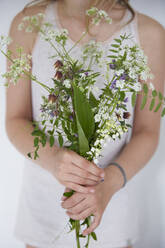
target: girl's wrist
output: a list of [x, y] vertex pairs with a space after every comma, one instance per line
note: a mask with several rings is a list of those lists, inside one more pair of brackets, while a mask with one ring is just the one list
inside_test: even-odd
[[104, 182], [105, 182], [107, 188], [112, 190], [113, 192], [114, 193], [115, 193], [122, 188], [123, 184], [123, 176], [120, 170], [115, 166], [106, 166], [108, 167], [104, 168], [105, 174]]

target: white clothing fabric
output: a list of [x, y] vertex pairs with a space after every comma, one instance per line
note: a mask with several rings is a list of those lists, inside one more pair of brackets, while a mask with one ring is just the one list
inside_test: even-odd
[[[64, 191], [64, 186], [59, 183], [56, 178], [47, 171], [28, 159], [25, 158], [24, 168], [23, 172], [22, 185], [14, 232], [14, 236], [25, 243], [32, 245], [38, 248], [71, 248], [76, 247], [75, 236], [75, 232], [67, 233], [68, 228], [64, 229], [69, 219], [59, 202]], [[129, 245], [130, 241], [132, 245], [138, 238], [138, 211], [133, 189], [131, 185], [130, 180], [125, 187], [114, 194], [105, 211], [100, 224], [95, 231], [99, 241], [90, 240], [90, 248], [115, 248]], [[54, 74], [53, 60], [47, 58], [55, 53], [47, 42], [38, 37], [34, 47], [32, 55], [33, 73], [41, 81], [53, 86], [52, 78]], [[128, 143], [131, 137], [132, 128], [129, 132], [124, 134], [121, 139], [108, 141], [102, 152], [103, 157], [99, 161], [100, 166], [105, 167], [118, 156], [123, 147]], [[101, 44], [106, 56], [106, 54], [114, 38], [117, 38], [120, 34], [131, 33], [134, 42], [139, 43], [137, 24], [137, 12], [135, 18], [131, 23], [123, 27], [110, 38]], [[47, 94], [44, 89], [32, 81], [32, 107], [34, 120], [39, 120], [40, 112], [40, 105], [42, 102], [41, 96]], [[45, 20], [53, 24], [56, 29], [60, 28], [56, 8], [57, 3], [53, 2], [47, 6], [45, 14]], [[131, 104], [131, 94], [128, 94], [129, 100], [127, 104], [128, 111], [132, 114], [128, 123], [133, 124], [134, 109]], [[72, 49], [71, 56], [79, 58], [81, 51], [81, 45]], [[97, 87], [103, 87], [103, 80], [102, 76], [97, 83]], [[123, 22], [128, 20], [130, 16], [128, 9], [123, 19]], [[70, 48], [74, 43], [70, 38], [67, 42], [67, 47]], [[81, 239], [82, 245], [85, 239]], [[56, 140], [56, 145], [59, 143]]]

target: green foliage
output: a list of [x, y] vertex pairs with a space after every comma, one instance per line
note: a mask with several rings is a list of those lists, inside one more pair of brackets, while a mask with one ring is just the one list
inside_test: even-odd
[[161, 116], [162, 117], [164, 117], [165, 115], [165, 107], [162, 111]]
[[49, 140], [50, 146], [51, 148], [54, 144], [55, 140], [54, 141], [54, 137], [55, 136], [51, 135]]
[[89, 152], [89, 144], [87, 139], [84, 133], [79, 121], [78, 116], [76, 116], [77, 125], [78, 133], [79, 146], [79, 150], [80, 154], [83, 154], [87, 152], [88, 150]]
[[154, 108], [155, 104], [155, 99], [154, 97], [151, 101], [149, 109], [151, 112], [153, 108]]
[[95, 232], [91, 232], [91, 235], [94, 240], [97, 240], [97, 237]]
[[156, 107], [154, 111], [155, 112], [157, 112], [160, 108], [162, 104], [162, 102], [159, 102]]
[[[79, 123], [79, 127], [81, 127], [86, 138], [89, 141], [92, 136], [94, 132], [95, 126], [94, 115], [91, 107], [88, 100], [87, 99], [83, 93], [79, 88], [79, 87], [74, 84], [73, 83], [74, 97], [74, 107], [76, 115], [77, 120], [78, 118]], [[81, 132], [82, 134], [82, 131]]]
[[142, 101], [141, 106], [141, 110], [143, 110], [146, 104], [147, 100], [147, 95], [144, 95]]
[[131, 101], [133, 108], [135, 106], [136, 100], [137, 92], [133, 92], [132, 94]]

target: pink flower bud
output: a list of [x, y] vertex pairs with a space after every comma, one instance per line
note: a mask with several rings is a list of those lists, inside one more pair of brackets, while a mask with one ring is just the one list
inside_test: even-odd
[[124, 120], [125, 119], [130, 119], [128, 118], [132, 115], [128, 112], [124, 112], [123, 115]]
[[57, 71], [54, 77], [56, 78], [54, 79], [60, 80], [61, 79], [63, 75], [61, 71]]
[[56, 68], [60, 68], [64, 65], [63, 64], [60, 60], [58, 60], [54, 63], [54, 67]]
[[53, 104], [57, 99], [59, 97], [53, 94], [49, 94], [48, 99], [49, 103], [51, 101]]

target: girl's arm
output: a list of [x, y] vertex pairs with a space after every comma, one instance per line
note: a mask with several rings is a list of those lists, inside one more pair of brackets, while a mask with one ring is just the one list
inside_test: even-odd
[[[128, 181], [140, 171], [147, 163], [151, 158], [156, 150], [159, 141], [161, 113], [161, 109], [156, 113], [152, 111], [149, 111], [149, 106], [150, 102], [149, 100], [144, 109], [140, 111], [140, 107], [142, 98], [139, 94], [134, 114], [134, 121], [131, 140], [123, 149], [115, 160], [117, 162], [124, 168]], [[124, 181], [120, 170], [114, 166], [109, 166], [104, 169], [105, 173], [105, 181], [95, 186], [96, 190], [93, 195], [76, 193], [68, 199], [63, 199], [62, 207], [66, 209], [70, 218], [79, 220], [84, 219], [92, 214], [94, 215], [94, 219], [89, 228], [83, 231], [83, 235], [87, 235], [96, 229], [100, 222], [105, 209], [114, 194], [121, 189]], [[139, 30], [141, 45], [146, 55], [148, 56], [149, 64], [153, 74], [155, 75], [154, 84], [157, 91], [164, 92], [164, 83], [165, 75], [164, 71], [165, 61], [165, 33], [163, 28], [159, 23], [152, 19], [143, 15], [139, 15]], [[82, 198], [80, 203], [78, 198]]]
[[[151, 159], [153, 155], [156, 150], [159, 140], [160, 130], [161, 116], [161, 112], [162, 108], [160, 108], [158, 112], [149, 111], [150, 102], [149, 97], [147, 103], [144, 109], [140, 111], [140, 107], [142, 100], [142, 96], [138, 94], [135, 110], [133, 129], [132, 136], [130, 142], [125, 146], [120, 155], [115, 161], [119, 163], [125, 169], [128, 181], [139, 172], [147, 163]], [[139, 18], [138, 19], [139, 35], [141, 46], [145, 54], [148, 58], [149, 67], [154, 75], [153, 83], [157, 91], [164, 92], [164, 88], [165, 72], [164, 68], [165, 66], [165, 29], [157, 22], [151, 18], [144, 16], [146, 15], [138, 14]], [[116, 180], [116, 188], [119, 189], [123, 183], [121, 172], [117, 169], [112, 168], [118, 175], [118, 180]], [[112, 172], [110, 166], [107, 170], [108, 174]], [[150, 82], [148, 80], [148, 85]]]
[[[103, 170], [99, 168], [93, 163], [88, 161], [73, 151], [55, 146], [51, 148], [48, 142], [45, 147], [41, 147], [38, 152], [39, 156], [34, 162], [51, 173], [56, 177], [61, 184], [74, 190], [80, 192], [88, 193], [91, 192], [89, 188], [82, 185], [92, 186], [95, 185], [99, 182], [101, 178], [100, 174], [104, 172]], [[16, 85], [10, 85], [6, 92], [6, 129], [8, 137], [11, 142], [20, 153], [24, 155], [28, 159], [32, 160], [27, 157], [27, 153], [33, 151], [33, 141], [34, 139], [31, 133], [34, 129], [32, 122], [33, 118], [32, 113], [31, 88], [31, 80], [28, 78], [22, 77]], [[13, 59], [17, 57], [16, 48], [18, 46], [22, 46], [25, 54], [31, 54], [37, 34], [33, 33], [27, 33], [22, 31], [18, 31], [18, 24], [21, 23], [24, 13], [20, 12], [14, 19], [11, 25], [9, 35], [14, 41], [9, 45], [8, 50], [9, 48], [12, 52]], [[43, 8], [39, 9], [39, 7], [31, 7], [26, 11], [26, 15], [33, 15], [39, 12], [43, 12]], [[7, 59], [7, 71], [12, 63]]]

